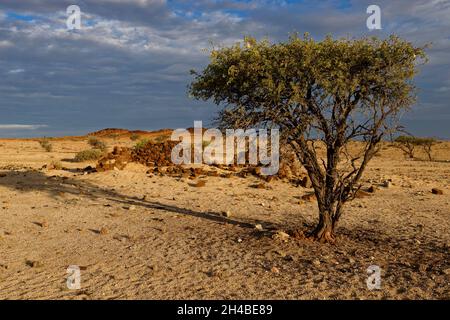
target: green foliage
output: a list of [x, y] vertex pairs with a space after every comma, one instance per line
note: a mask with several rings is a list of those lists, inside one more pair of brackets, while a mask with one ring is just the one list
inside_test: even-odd
[[75, 155], [74, 160], [76, 162], [82, 162], [87, 161], [98, 160], [104, 153], [104, 152], [98, 149], [87, 149], [89, 150], [84, 150], [79, 152]]
[[145, 139], [140, 140], [134, 147], [135, 151], [136, 150], [140, 149], [144, 147], [148, 144], [150, 140], [145, 138]]
[[101, 140], [96, 137], [92, 136], [91, 135], [88, 139], [88, 144], [92, 146], [95, 150], [96, 149], [103, 151], [107, 149], [107, 146], [105, 142]]
[[133, 141], [135, 141], [139, 139], [140, 137], [138, 134], [134, 133], [132, 135], [131, 133], [130, 139]]
[[157, 137], [156, 136], [155, 141], [158, 143], [160, 143], [165, 141], [170, 138], [169, 137], [168, 135], [162, 135]]
[[107, 136], [107, 137], [112, 139], [115, 140], [118, 138], [119, 138], [120, 134], [116, 133], [112, 133]]
[[[319, 43], [306, 34], [303, 39], [294, 34], [286, 43], [272, 44], [265, 40], [259, 42], [252, 38], [245, 38], [243, 45], [237, 42], [234, 46], [216, 49], [211, 52], [210, 63], [200, 74], [192, 71], [195, 77], [190, 86], [190, 94], [197, 99], [212, 100], [216, 103], [231, 106], [219, 115], [219, 123], [242, 127], [259, 125], [270, 122], [286, 128], [294, 113], [303, 114], [305, 121], [316, 110], [326, 116], [325, 120], [331, 120], [333, 109], [340, 103], [342, 111], [342, 116], [353, 119], [357, 112], [369, 119], [373, 114], [373, 107], [377, 109], [384, 108], [386, 113], [393, 115], [406, 108], [414, 101], [414, 86], [410, 81], [416, 72], [416, 59], [425, 57], [423, 49], [415, 47], [410, 43], [393, 36], [385, 40], [375, 38], [351, 39], [334, 39], [329, 36]], [[352, 109], [342, 108], [354, 103]]]
[[53, 148], [52, 144], [51, 144], [49, 139], [45, 137], [39, 141], [41, 147], [47, 152], [51, 152]]
[[398, 136], [394, 141], [395, 142], [403, 144], [416, 144], [417, 138], [413, 136], [409, 136], [401, 135], [402, 136]]

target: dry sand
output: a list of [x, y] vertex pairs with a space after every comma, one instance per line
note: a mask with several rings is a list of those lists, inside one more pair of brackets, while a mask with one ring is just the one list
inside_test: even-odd
[[[34, 140], [0, 140], [0, 299], [367, 299], [450, 299], [450, 264], [449, 259], [450, 237], [450, 143], [441, 143], [437, 148], [435, 162], [405, 160], [400, 151], [387, 147], [371, 162], [363, 180], [365, 186], [376, 185], [387, 179], [392, 179], [392, 186], [388, 188], [379, 187], [373, 195], [349, 203], [338, 229], [338, 243], [334, 246], [293, 239], [284, 242], [254, 228], [255, 223], [266, 229], [312, 228], [317, 219], [316, 203], [298, 200], [310, 190], [280, 181], [271, 182], [268, 190], [249, 187], [258, 181], [256, 177], [207, 178], [206, 186], [199, 188], [191, 187], [191, 180], [147, 175], [145, 166], [130, 164], [122, 171], [85, 174], [76, 170], [96, 163], [74, 163], [69, 161], [77, 151], [88, 148], [85, 140], [66, 138], [53, 142], [54, 151], [47, 153]], [[81, 290], [69, 290], [66, 286], [66, 270], [69, 265], [81, 266]], [[381, 290], [368, 290], [366, 269], [371, 265], [379, 265], [382, 271]], [[65, 170], [40, 169], [55, 160], [61, 160]], [[132, 145], [131, 140], [123, 139], [108, 140], [109, 145]], [[433, 187], [443, 189], [444, 195], [435, 195], [430, 192]], [[225, 210], [232, 214], [228, 218], [221, 215]]]

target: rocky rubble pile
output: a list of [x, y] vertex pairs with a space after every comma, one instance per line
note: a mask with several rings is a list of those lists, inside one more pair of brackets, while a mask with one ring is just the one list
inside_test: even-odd
[[121, 170], [130, 162], [134, 162], [142, 164], [151, 168], [148, 172], [150, 174], [184, 177], [217, 176], [228, 178], [232, 176], [244, 177], [251, 176], [255, 176], [269, 182], [275, 179], [284, 179], [307, 188], [311, 187], [309, 179], [306, 174], [301, 165], [294, 155], [286, 152], [280, 161], [280, 168], [277, 176], [265, 176], [261, 174], [261, 167], [246, 165], [225, 165], [215, 164], [206, 168], [198, 167], [191, 167], [176, 165], [172, 163], [171, 158], [172, 149], [180, 142], [174, 141], [166, 141], [162, 142], [149, 142], [143, 146], [136, 148], [115, 147], [113, 151], [99, 160], [96, 169], [98, 172], [117, 169]]
[[132, 150], [132, 157], [133, 161], [150, 167], [154, 167], [175, 166], [172, 162], [171, 157], [172, 149], [180, 142], [176, 141], [172, 141], [168, 141], [160, 142], [149, 142], [140, 148], [136, 148]]
[[117, 169], [121, 170], [130, 162], [132, 162], [132, 156], [131, 149], [123, 147], [114, 147], [113, 151], [100, 159], [99, 160], [96, 167], [96, 171], [100, 172]]

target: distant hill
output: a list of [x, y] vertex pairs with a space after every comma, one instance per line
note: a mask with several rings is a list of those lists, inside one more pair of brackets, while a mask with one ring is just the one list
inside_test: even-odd
[[112, 135], [121, 136], [129, 136], [133, 134], [141, 135], [146, 136], [155, 136], [167, 134], [171, 135], [172, 129], [162, 129], [154, 131], [135, 130], [131, 130], [119, 128], [107, 128], [93, 132], [87, 134], [87, 136], [106, 137], [108, 137]]

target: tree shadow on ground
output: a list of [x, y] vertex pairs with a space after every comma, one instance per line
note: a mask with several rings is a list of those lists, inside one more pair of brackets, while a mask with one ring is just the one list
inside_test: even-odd
[[221, 213], [209, 211], [203, 212], [162, 203], [157, 201], [149, 200], [122, 194], [114, 190], [106, 189], [94, 184], [79, 179], [54, 175], [50, 177], [40, 170], [27, 170], [25, 171], [3, 171], [0, 180], [0, 186], [14, 190], [24, 192], [38, 191], [47, 193], [51, 197], [58, 199], [65, 194], [70, 194], [96, 200], [102, 199], [115, 202], [123, 205], [140, 207], [196, 217], [220, 223], [236, 225], [245, 228], [254, 228], [256, 223], [260, 223], [267, 227], [276, 228], [273, 224], [267, 221], [255, 220], [244, 221], [223, 216]]

